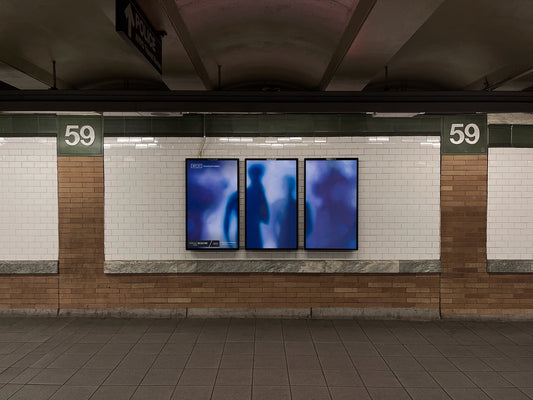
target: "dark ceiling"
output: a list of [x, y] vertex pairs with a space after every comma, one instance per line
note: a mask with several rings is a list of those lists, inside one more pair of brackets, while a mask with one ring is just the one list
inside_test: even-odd
[[169, 90], [356, 91], [523, 91], [533, 89], [533, 53], [530, 49], [533, 38], [533, 1], [526, 0], [138, 0], [139, 5], [157, 30], [165, 31], [162, 53], [163, 65], [161, 74], [145, 59], [143, 55], [115, 31], [115, 0], [0, 0], [0, 89], [48, 89], [54, 85], [53, 62], [56, 62], [56, 87], [60, 89]]

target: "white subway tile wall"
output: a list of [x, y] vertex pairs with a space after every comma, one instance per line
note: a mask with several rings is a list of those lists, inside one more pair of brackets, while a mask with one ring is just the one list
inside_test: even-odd
[[533, 148], [490, 148], [488, 156], [488, 200], [487, 223], [487, 259], [533, 259]]
[[[436, 136], [381, 137], [222, 137], [200, 138], [129, 137], [105, 138], [104, 146], [105, 180], [105, 260], [186, 260], [209, 259], [310, 259], [409, 260], [440, 259], [440, 138]], [[350, 252], [303, 250], [304, 223], [303, 218], [303, 159], [324, 157], [359, 157], [359, 250]], [[204, 158], [238, 158], [242, 161], [240, 165], [240, 251], [185, 251], [185, 158], [198, 158], [201, 150]], [[299, 158], [299, 251], [244, 251], [244, 158]]]
[[58, 260], [58, 212], [56, 139], [31, 137], [0, 138], [0, 260]]

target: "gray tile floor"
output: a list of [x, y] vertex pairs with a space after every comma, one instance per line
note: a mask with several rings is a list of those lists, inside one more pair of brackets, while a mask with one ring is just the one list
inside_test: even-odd
[[350, 399], [395, 400], [469, 399], [516, 400], [533, 398], [533, 322], [492, 323], [439, 321], [432, 322], [327, 320], [195, 319], [179, 320], [52, 318], [5, 318], [0, 318], [0, 399], [137, 400], [209, 400], [346, 400]]

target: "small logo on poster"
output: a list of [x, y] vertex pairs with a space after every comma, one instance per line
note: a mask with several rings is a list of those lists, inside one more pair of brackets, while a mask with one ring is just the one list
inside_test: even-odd
[[188, 243], [190, 248], [196, 248], [215, 247], [220, 247], [220, 241], [218, 240], [212, 240], [214, 241], [208, 240], [201, 240], [197, 241], [189, 241]]

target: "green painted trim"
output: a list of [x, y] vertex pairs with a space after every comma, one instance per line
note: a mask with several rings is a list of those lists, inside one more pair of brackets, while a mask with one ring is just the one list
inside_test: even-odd
[[512, 130], [510, 125], [489, 125], [488, 130], [488, 147], [512, 147]]
[[53, 115], [0, 115], [0, 135], [6, 137], [27, 137], [42, 136], [53, 137], [57, 136], [57, 116]]
[[529, 148], [533, 147], [533, 125], [511, 125], [512, 139], [512, 146], [520, 148]]
[[440, 116], [424, 116], [408, 118], [375, 118], [365, 115], [331, 114], [280, 114], [258, 115], [207, 115], [190, 114], [180, 117], [165, 118], [153, 117], [132, 118], [128, 117], [104, 117], [104, 136], [135, 136], [142, 135], [165, 136], [201, 136], [205, 133], [209, 136], [289, 136], [293, 135], [304, 136], [330, 135], [341, 136], [394, 135], [440, 135]]
[[489, 147], [503, 147], [526, 148], [533, 148], [533, 125], [489, 125]]
[[104, 136], [144, 136], [148, 135], [159, 136], [203, 136], [203, 117], [200, 115], [187, 115], [182, 117], [104, 117]]
[[[407, 118], [380, 118], [363, 115], [341, 114], [269, 114], [265, 115], [253, 114], [210, 114], [205, 116], [205, 134], [212, 136], [348, 136], [363, 136], [376, 135], [401, 136], [406, 135], [413, 136], [440, 135], [442, 115], [424, 115]], [[120, 136], [202, 136], [204, 132], [204, 114], [186, 114], [181, 117], [104, 117], [104, 135], [113, 137]], [[58, 115], [17, 114], [15, 115], [0, 115], [0, 136], [7, 137], [57, 137], [58, 127]], [[494, 124], [488, 126], [488, 147], [533, 147], [533, 125], [506, 125]]]
[[[415, 136], [440, 135], [441, 116], [428, 116], [422, 115], [409, 118], [383, 118], [360, 114], [205, 114], [186, 114], [180, 117], [104, 117], [104, 135], [113, 137], [122, 136], [201, 136], [205, 133], [210, 136], [362, 136], [375, 135], [402, 136], [406, 135]], [[5, 136], [57, 136], [58, 128], [58, 120], [63, 116], [21, 114], [0, 116], [0, 135]]]

